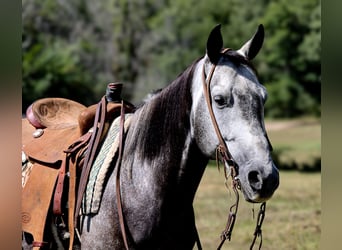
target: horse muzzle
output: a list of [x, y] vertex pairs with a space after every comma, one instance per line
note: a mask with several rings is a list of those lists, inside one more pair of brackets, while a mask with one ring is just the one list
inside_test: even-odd
[[272, 162], [272, 171], [269, 173], [265, 173], [262, 168], [258, 169], [258, 168], [251, 169], [245, 173], [241, 173], [241, 174], [238, 178], [240, 182], [241, 189], [246, 201], [253, 203], [260, 203], [266, 201], [271, 198], [273, 194], [279, 185], [279, 171]]

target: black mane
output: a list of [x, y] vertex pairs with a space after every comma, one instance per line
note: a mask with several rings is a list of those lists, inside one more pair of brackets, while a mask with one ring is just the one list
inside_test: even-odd
[[136, 111], [140, 117], [133, 121], [139, 123], [133, 125], [135, 128], [130, 146], [131, 150], [139, 150], [142, 157], [145, 159], [151, 160], [155, 157], [160, 155], [163, 151], [172, 157], [176, 155], [181, 157], [186, 137], [190, 129], [190, 112], [192, 104], [191, 87], [195, 66], [201, 58], [193, 63], [170, 84], [152, 97], [151, 100], [146, 103]]
[[[170, 84], [165, 88], [154, 93], [151, 98], [136, 111], [137, 118], [133, 122], [134, 131], [131, 135], [129, 149], [132, 153], [138, 149], [143, 159], [151, 160], [165, 152], [165, 157], [170, 157], [181, 156], [187, 135], [190, 129], [190, 112], [192, 104], [191, 89], [191, 85], [195, 68], [198, 62], [203, 57], [196, 60]], [[237, 65], [244, 64], [254, 69], [251, 62], [233, 50], [229, 50], [221, 55]], [[180, 159], [173, 159], [173, 161], [180, 161]]]

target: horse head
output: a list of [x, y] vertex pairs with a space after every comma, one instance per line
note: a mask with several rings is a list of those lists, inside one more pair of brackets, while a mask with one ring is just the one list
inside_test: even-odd
[[210, 100], [212, 111], [217, 122], [217, 126], [222, 138], [238, 168], [236, 177], [239, 181], [240, 186], [246, 200], [250, 202], [263, 202], [270, 198], [279, 185], [279, 172], [272, 159], [271, 155], [272, 147], [267, 136], [264, 123], [264, 107], [267, 97], [267, 93], [265, 87], [259, 83], [254, 69], [250, 61], [256, 56], [262, 46], [264, 37], [264, 30], [261, 24], [252, 38], [248, 41], [238, 50], [227, 49], [223, 50], [223, 41], [219, 24], [211, 31], [207, 43], [207, 53], [198, 64], [192, 87], [193, 105], [191, 112], [191, 134], [202, 152], [208, 157], [213, 158], [220, 142], [214, 127], [205, 98], [204, 80], [209, 86], [208, 95]]

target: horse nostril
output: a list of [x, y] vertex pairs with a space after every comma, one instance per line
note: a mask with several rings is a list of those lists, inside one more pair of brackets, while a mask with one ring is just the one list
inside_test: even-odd
[[258, 171], [251, 171], [250, 173], [249, 171], [248, 178], [249, 182], [251, 187], [252, 187], [253, 191], [260, 191], [262, 187], [262, 179]]

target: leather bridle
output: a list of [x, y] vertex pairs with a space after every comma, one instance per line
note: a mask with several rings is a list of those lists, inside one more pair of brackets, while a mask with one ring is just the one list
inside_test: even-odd
[[[216, 68], [216, 64], [213, 65], [209, 73], [208, 77], [206, 77], [205, 68], [205, 64], [203, 64], [202, 77], [202, 82], [204, 94], [210, 116], [213, 126], [219, 142], [219, 144], [216, 149], [216, 162], [219, 167], [219, 156], [221, 156], [221, 160], [224, 164], [224, 169], [226, 181], [227, 181], [230, 175], [232, 178], [232, 186], [236, 199], [235, 203], [230, 207], [226, 227], [221, 235], [221, 241], [217, 249], [221, 249], [222, 246], [226, 239], [230, 240], [235, 221], [238, 208], [239, 200], [239, 195], [237, 190], [241, 187], [238, 178], [238, 166], [231, 154], [219, 128], [212, 106], [212, 101], [211, 97], [210, 86], [213, 75]], [[229, 49], [227, 48], [221, 51], [223, 53], [227, 52]]]
[[[211, 120], [213, 124], [215, 131], [216, 134], [219, 141], [219, 145], [217, 147], [216, 152], [221, 154], [221, 158], [222, 160], [225, 165], [226, 168], [231, 170], [233, 175], [233, 180], [238, 174], [238, 166], [234, 160], [224, 140], [218, 125], [217, 122], [214, 112], [213, 112], [211, 96], [210, 91], [210, 86], [213, 75], [216, 68], [216, 64], [213, 64], [213, 65], [209, 73], [208, 77], [206, 77], [205, 69], [205, 65], [203, 63], [202, 78], [203, 90]], [[228, 47], [221, 52], [223, 53], [227, 52], [229, 49]]]
[[[238, 177], [238, 165], [233, 158], [229, 150], [227, 145], [224, 140], [221, 132], [218, 125], [212, 106], [212, 102], [210, 88], [211, 81], [216, 68], [216, 64], [213, 64], [207, 78], [205, 71], [205, 64], [203, 64], [202, 75], [202, 82], [204, 94], [212, 123], [219, 142], [219, 144], [216, 149], [216, 162], [219, 167], [219, 160], [223, 161], [226, 181], [226, 186], [229, 177], [233, 178], [232, 179], [232, 188], [236, 197], [235, 202], [230, 208], [227, 221], [226, 226], [221, 235], [221, 241], [217, 249], [220, 250], [227, 238], [230, 242], [232, 232], [235, 222], [237, 214], [239, 201], [239, 194], [237, 189], [241, 189], [240, 183]], [[266, 206], [266, 202], [263, 202], [260, 207], [256, 226], [252, 243], [250, 247], [252, 250], [258, 236], [261, 238], [259, 245], [260, 250], [262, 245], [262, 232], [261, 227], [264, 219]], [[225, 48], [220, 52], [223, 54], [230, 50], [229, 48]], [[270, 143], [267, 137], [268, 142]], [[218, 157], [221, 156], [221, 159]], [[228, 169], [228, 173], [226, 172]]]

